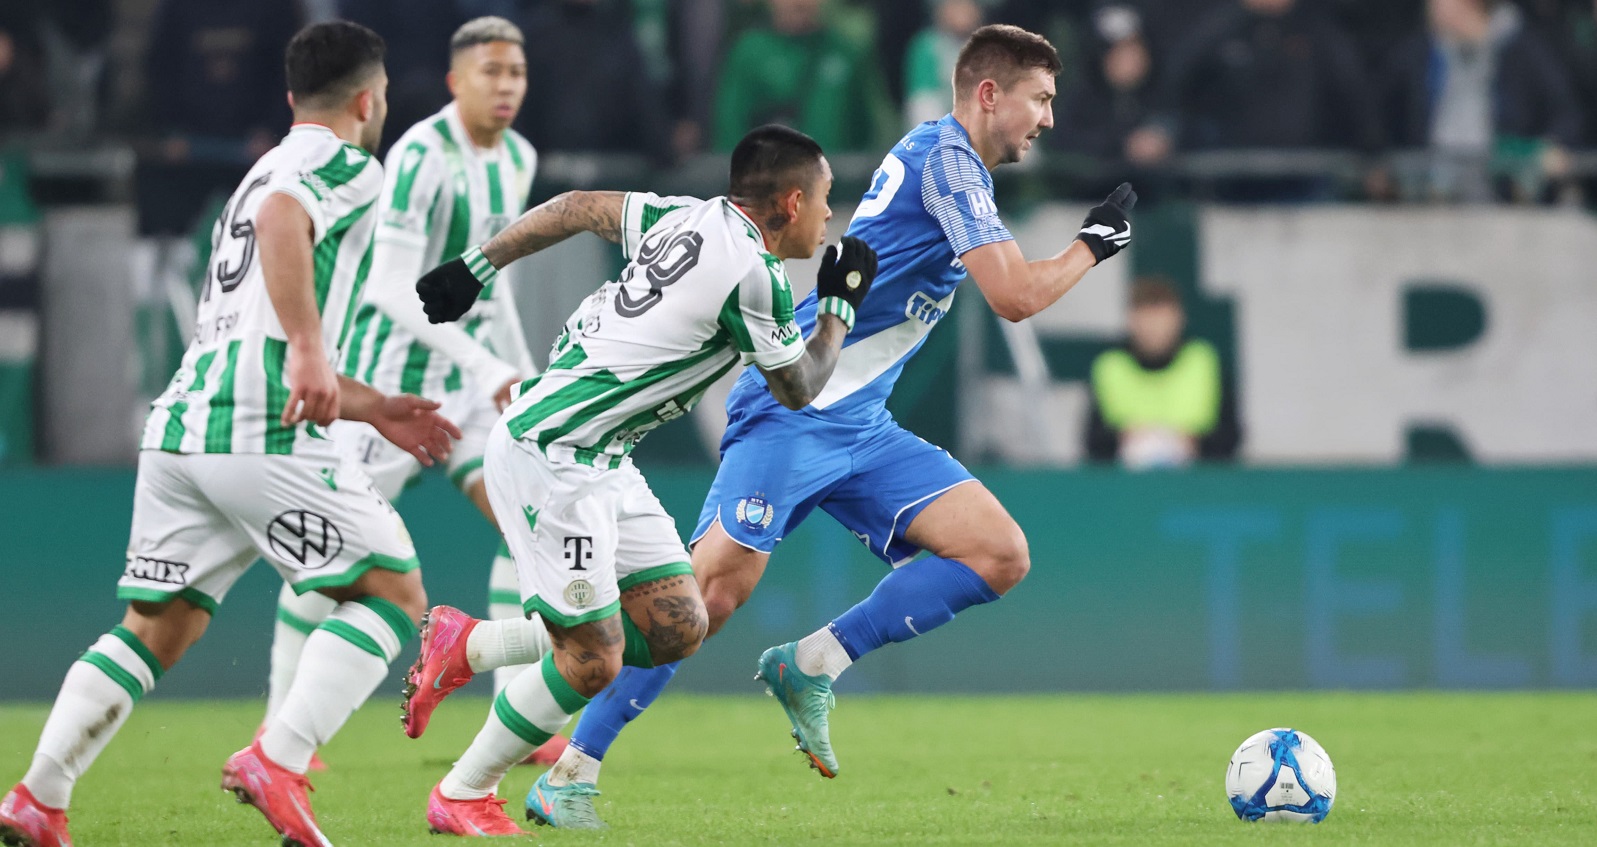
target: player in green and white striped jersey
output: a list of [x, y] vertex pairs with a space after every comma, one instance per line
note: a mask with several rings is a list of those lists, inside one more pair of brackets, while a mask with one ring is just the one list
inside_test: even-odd
[[[442, 402], [441, 413], [461, 427], [464, 436], [454, 446], [447, 468], [452, 481], [493, 521], [481, 478], [482, 454], [487, 432], [508, 399], [508, 387], [536, 373], [508, 286], [487, 288], [461, 324], [429, 325], [414, 294], [414, 281], [426, 270], [493, 236], [524, 209], [536, 166], [536, 153], [524, 137], [510, 129], [528, 86], [522, 32], [503, 17], [481, 17], [463, 24], [450, 39], [452, 62], [448, 82], [455, 99], [436, 114], [409, 128], [390, 149], [373, 219], [376, 223], [370, 275], [352, 325], [341, 365], [342, 373], [385, 391], [418, 394]], [[333, 609], [332, 601], [314, 594], [296, 594], [285, 585], [278, 602], [266, 712], [270, 718], [293, 682], [306, 637]], [[366, 423], [337, 422], [329, 434], [375, 481], [379, 491], [393, 502], [423, 469], [416, 459], [391, 445]], [[522, 617], [513, 565], [503, 548], [489, 569], [490, 618]], [[507, 668], [495, 681], [506, 682], [515, 672]], [[560, 753], [551, 749], [546, 764]]]
[[257, 161], [229, 201], [217, 225], [195, 338], [167, 391], [153, 404], [141, 445], [126, 565], [116, 593], [129, 604], [121, 625], [105, 635], [69, 670], [24, 780], [0, 804], [0, 810], [31, 808], [27, 814], [0, 813], [0, 837], [31, 844], [69, 844], [63, 813], [75, 783], [120, 727], [134, 705], [200, 636], [231, 585], [262, 556], [299, 592], [321, 591], [338, 607], [310, 637], [300, 678], [258, 740], [227, 759], [221, 784], [258, 808], [288, 844], [326, 845], [310, 810], [304, 774], [311, 758], [386, 676], [388, 664], [413, 633], [426, 604], [413, 546], [403, 523], [359, 467], [345, 460], [320, 429], [338, 417], [365, 421], [424, 462], [447, 454], [456, 429], [418, 397], [391, 397], [336, 373], [333, 366], [371, 258], [370, 239], [382, 168], [372, 157], [386, 112], [383, 40], [368, 29], [343, 21], [302, 29], [287, 46], [285, 66], [296, 123], [282, 143]]
[[[605, 284], [569, 319], [544, 374], [526, 381], [489, 436], [485, 468], [488, 492], [517, 565], [525, 611], [538, 613], [553, 638], [539, 669], [522, 672], [499, 694], [486, 726], [430, 797], [428, 818], [436, 830], [453, 831], [449, 822], [481, 807], [510, 765], [560, 730], [572, 714], [614, 678], [623, 663], [653, 667], [694, 653], [705, 634], [705, 609], [677, 529], [628, 456], [647, 431], [689, 412], [716, 378], [741, 362], [758, 366], [778, 400], [790, 408], [803, 408], [823, 389], [875, 270], [875, 254], [857, 238], [827, 252], [818, 282], [822, 316], [807, 344], [794, 320], [793, 299], [783, 259], [811, 257], [825, 236], [831, 172], [818, 144], [796, 130], [771, 125], [751, 131], [732, 154], [730, 195], [706, 200], [639, 193], [571, 192], [540, 206], [483, 246], [427, 274], [416, 285], [431, 320], [456, 320], [508, 262], [586, 230], [620, 243], [629, 264], [618, 280]], [[424, 620], [422, 653], [407, 682], [406, 732], [418, 735], [441, 697], [490, 665], [476, 646], [518, 622], [466, 621], [457, 609], [439, 606]]]

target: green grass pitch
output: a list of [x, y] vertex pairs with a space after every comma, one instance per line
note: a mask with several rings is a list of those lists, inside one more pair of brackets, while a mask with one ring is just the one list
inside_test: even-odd
[[[1298, 694], [999, 697], [842, 697], [832, 723], [843, 771], [835, 781], [821, 780], [792, 749], [780, 708], [769, 699], [668, 696], [629, 730], [608, 757], [598, 808], [613, 828], [601, 833], [537, 831], [543, 843], [630, 845], [1058, 845], [1348, 844], [1367, 845], [1588, 845], [1597, 843], [1597, 697], [1590, 693], [1491, 694]], [[77, 789], [71, 818], [79, 845], [273, 845], [277, 841], [258, 813], [216, 788], [222, 759], [248, 740], [262, 708], [255, 702], [161, 702], [144, 703]], [[444, 704], [425, 739], [410, 741], [399, 732], [397, 700], [384, 691], [323, 752], [332, 769], [315, 777], [314, 802], [324, 829], [338, 845], [431, 845], [448, 843], [428, 834], [424, 818], [426, 793], [480, 726], [488, 701], [464, 698]], [[1305, 729], [1325, 745], [1336, 763], [1341, 790], [1329, 819], [1319, 826], [1245, 824], [1234, 817], [1223, 795], [1224, 767], [1235, 745], [1252, 732], [1281, 724]], [[7, 783], [24, 770], [47, 711], [43, 705], [0, 706], [0, 747]], [[514, 818], [537, 769], [517, 768], [502, 786]]]

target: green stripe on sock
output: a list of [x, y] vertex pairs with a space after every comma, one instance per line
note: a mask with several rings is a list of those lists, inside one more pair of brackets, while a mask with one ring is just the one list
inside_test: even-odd
[[118, 624], [110, 633], [122, 641], [137, 654], [151, 672], [154, 680], [159, 681], [165, 671], [152, 652], [138, 637], [125, 627]]
[[102, 654], [91, 651], [86, 653], [79, 659], [98, 668], [127, 692], [135, 703], [141, 699], [144, 693], [142, 685], [134, 675], [119, 665], [112, 659]]
[[303, 634], [308, 635], [317, 628], [317, 624], [297, 616], [283, 608], [278, 607], [276, 620]]
[[551, 738], [553, 734], [538, 728], [515, 710], [508, 700], [505, 691], [501, 691], [494, 701], [494, 714], [510, 731], [523, 740], [535, 746], [540, 746]]
[[630, 666], [644, 668], [651, 668], [655, 666], [653, 661], [651, 648], [642, 633], [629, 615], [624, 612], [620, 616], [624, 632], [624, 641], [623, 664]]
[[499, 604], [508, 604], [520, 607], [521, 601], [519, 591], [506, 589], [491, 589], [489, 596], [489, 601], [490, 605]]
[[336, 619], [328, 619], [317, 628], [344, 639], [356, 647], [381, 659], [386, 663], [391, 661], [373, 638], [349, 623]]
[[545, 654], [541, 663], [541, 668], [544, 679], [558, 705], [569, 715], [577, 712], [589, 703], [589, 698], [584, 697], [577, 692], [566, 682], [557, 669], [553, 651]]
[[375, 596], [365, 596], [354, 601], [377, 613], [391, 628], [403, 647], [417, 632], [417, 628], [407, 613], [391, 601]]
[[462, 486], [467, 476], [483, 467], [484, 461], [483, 457], [477, 457], [463, 463], [449, 473], [450, 482], [458, 488]]

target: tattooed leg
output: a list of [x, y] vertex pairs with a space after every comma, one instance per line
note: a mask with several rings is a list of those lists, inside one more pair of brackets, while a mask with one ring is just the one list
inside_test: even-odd
[[639, 584], [630, 588], [622, 594], [621, 600], [624, 613], [628, 615], [648, 644], [651, 658], [656, 666], [685, 659], [697, 650], [707, 633], [707, 613], [696, 582], [691, 575], [676, 575]]

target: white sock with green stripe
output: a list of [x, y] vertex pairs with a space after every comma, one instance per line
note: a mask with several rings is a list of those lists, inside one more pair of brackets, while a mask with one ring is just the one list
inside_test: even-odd
[[[522, 607], [516, 568], [507, 546], [502, 542], [490, 570], [488, 618], [493, 621], [527, 621]], [[502, 651], [534, 649], [539, 653], [533, 660], [540, 659], [548, 649], [548, 636], [540, 621], [533, 621], [534, 627], [519, 626], [494, 628], [479, 639], [479, 647], [490, 641], [498, 641]], [[524, 664], [494, 666], [494, 688], [496, 695], [529, 665]], [[537, 641], [540, 634], [542, 643], [527, 644], [527, 640]]]
[[270, 720], [282, 703], [296, 675], [305, 643], [309, 636], [337, 607], [337, 601], [313, 591], [298, 596], [286, 582], [280, 592], [271, 653], [266, 718]]
[[164, 672], [151, 651], [130, 631], [119, 625], [102, 637], [69, 670], [43, 730], [30, 767], [22, 782], [41, 804], [63, 810], [69, 805], [73, 786], [123, 725], [134, 704], [151, 689]]
[[481, 731], [440, 784], [440, 792], [447, 798], [459, 800], [481, 799], [493, 793], [509, 770], [562, 729], [574, 714], [587, 704], [588, 699], [577, 693], [557, 672], [553, 654], [549, 652], [540, 663], [517, 676], [495, 699], [492, 711]]
[[414, 622], [401, 608], [386, 600], [370, 596], [338, 604], [337, 608], [306, 640], [299, 671], [276, 714], [270, 719], [260, 739], [261, 749], [270, 760], [295, 773], [305, 773], [314, 752], [337, 732], [352, 713], [367, 700], [387, 675], [388, 667], [417, 630]]

